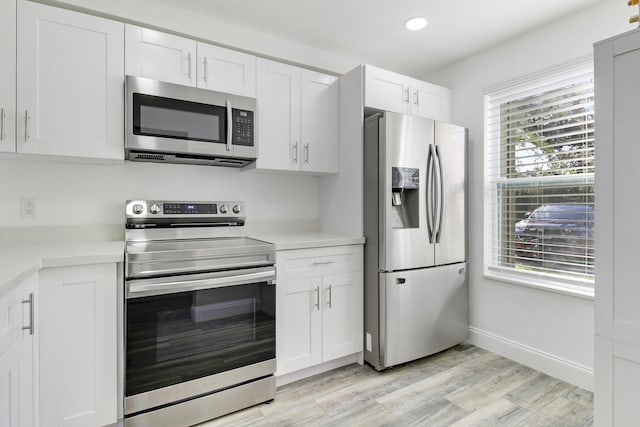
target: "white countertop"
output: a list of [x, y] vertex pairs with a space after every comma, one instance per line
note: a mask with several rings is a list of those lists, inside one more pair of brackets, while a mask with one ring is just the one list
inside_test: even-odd
[[[124, 250], [124, 241], [75, 241], [73, 242], [56, 242], [23, 244], [4, 242], [0, 242], [0, 298], [31, 275], [43, 268], [58, 267], [115, 262], [123, 262]], [[276, 250], [285, 250], [360, 244], [364, 244], [364, 237], [340, 235], [318, 232], [305, 232], [301, 233], [255, 234], [249, 236], [254, 238], [276, 244]]]
[[272, 243], [276, 245], [276, 250], [286, 250], [336, 246], [359, 244], [365, 244], [365, 237], [338, 235], [319, 232], [304, 232], [302, 233], [259, 234], [250, 235], [250, 237], [260, 240]]
[[0, 298], [32, 274], [43, 268], [116, 262], [122, 262], [124, 255], [124, 243], [120, 241], [98, 241], [94, 242], [77, 241], [73, 242], [57, 242], [38, 244], [15, 244], [4, 242], [0, 243]]

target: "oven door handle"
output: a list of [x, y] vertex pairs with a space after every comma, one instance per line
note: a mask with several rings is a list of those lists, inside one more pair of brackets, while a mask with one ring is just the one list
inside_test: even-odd
[[152, 279], [141, 281], [127, 281], [127, 298], [133, 298], [174, 293], [217, 288], [241, 285], [259, 282], [272, 282], [275, 278], [275, 270], [271, 268], [265, 271], [254, 272], [201, 279], [179, 281], [165, 282], [156, 282]]

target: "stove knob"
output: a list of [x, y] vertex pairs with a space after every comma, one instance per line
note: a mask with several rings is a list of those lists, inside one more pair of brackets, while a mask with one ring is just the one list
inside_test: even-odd
[[134, 204], [132, 210], [134, 214], [141, 214], [144, 212], [144, 208], [143, 205], [139, 204]]
[[227, 206], [223, 204], [219, 206], [219, 210], [221, 214], [226, 214], [228, 210], [227, 211]]
[[241, 212], [241, 208], [240, 205], [236, 205], [233, 207], [233, 211], [235, 214], [239, 214]]
[[155, 204], [152, 204], [149, 209], [150, 213], [153, 214], [158, 214], [160, 211], [160, 209], [159, 205]]

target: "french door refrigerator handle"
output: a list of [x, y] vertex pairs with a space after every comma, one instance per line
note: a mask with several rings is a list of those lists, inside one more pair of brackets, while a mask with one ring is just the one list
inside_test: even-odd
[[433, 177], [433, 167], [434, 161], [432, 151], [432, 146], [430, 143], [429, 146], [427, 161], [427, 167], [426, 178], [428, 181], [426, 187], [426, 210], [428, 234], [429, 238], [429, 243], [432, 244], [433, 242], [433, 234], [434, 224], [432, 224], [433, 217], [432, 212], [433, 211], [432, 204], [433, 199], [432, 195], [433, 187], [432, 183]]
[[436, 243], [440, 243], [440, 238], [442, 231], [445, 197], [444, 193], [445, 189], [444, 182], [444, 176], [440, 154], [437, 145], [435, 145], [435, 156], [437, 160], [439, 175], [439, 194], [440, 198], [439, 205], [438, 224], [435, 239]]

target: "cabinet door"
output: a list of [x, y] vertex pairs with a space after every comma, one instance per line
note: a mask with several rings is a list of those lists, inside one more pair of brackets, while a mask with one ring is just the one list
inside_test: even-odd
[[336, 77], [307, 70], [301, 70], [301, 111], [300, 120], [302, 152], [301, 169], [314, 172], [338, 172], [338, 154], [339, 148], [338, 125], [338, 105], [339, 87]]
[[123, 85], [123, 24], [117, 22], [21, 0], [18, 4], [17, 77], [17, 124], [17, 152], [117, 159], [123, 159], [123, 122], [124, 108]]
[[364, 103], [366, 107], [406, 114], [410, 114], [410, 83], [411, 79], [405, 76], [381, 69], [367, 65], [365, 68], [365, 98]]
[[258, 159], [256, 163], [257, 168], [284, 170], [299, 170], [301, 158], [300, 133], [300, 69], [295, 67], [259, 58], [257, 62], [258, 150]]
[[14, 289], [0, 299], [0, 426], [15, 427], [20, 426], [20, 355], [19, 340], [21, 304], [19, 289]]
[[256, 98], [256, 57], [252, 55], [247, 54], [200, 42], [197, 42], [197, 86], [203, 88], [244, 96]]
[[62, 426], [99, 426], [115, 423], [117, 418], [117, 298], [116, 264], [100, 264], [87, 266], [43, 269], [40, 278], [40, 350], [45, 356], [40, 361], [40, 419], [43, 425]]
[[446, 122], [450, 121], [450, 90], [446, 88], [422, 81], [418, 80], [412, 80], [411, 85], [411, 91], [412, 95], [411, 104], [411, 114], [432, 119]]
[[327, 361], [362, 351], [363, 347], [363, 283], [362, 272], [353, 272], [328, 275], [323, 277], [324, 296], [323, 305], [323, 325], [322, 329], [323, 343], [323, 361]]
[[277, 314], [278, 321], [283, 325], [282, 334], [277, 340], [282, 342], [281, 351], [277, 356], [278, 362], [282, 361], [283, 373], [295, 371], [321, 362], [321, 338], [322, 282], [321, 277], [287, 278], [285, 283], [278, 286], [284, 286], [284, 297], [283, 312]]
[[0, 56], [3, 60], [0, 60], [0, 152], [16, 152], [15, 137], [15, 98], [16, 94], [15, 90], [16, 68], [16, 0], [0, 0], [0, 7], [3, 12], [0, 15]]
[[4, 427], [20, 427], [20, 406], [19, 395], [20, 391], [19, 376], [20, 363], [19, 354], [19, 342], [14, 340], [7, 349], [5, 349], [4, 353], [0, 353], [0, 425]]
[[38, 277], [35, 273], [23, 283], [19, 289], [22, 302], [21, 306], [22, 321], [21, 335], [19, 339], [20, 369], [20, 427], [30, 427], [38, 425], [38, 414], [39, 398], [38, 394], [39, 386], [39, 352], [38, 337], [39, 331], [37, 305], [39, 301], [38, 286]]
[[191, 86], [196, 86], [196, 41], [185, 38], [133, 25], [125, 24], [125, 31], [125, 74], [134, 76], [143, 77], [166, 82]]

